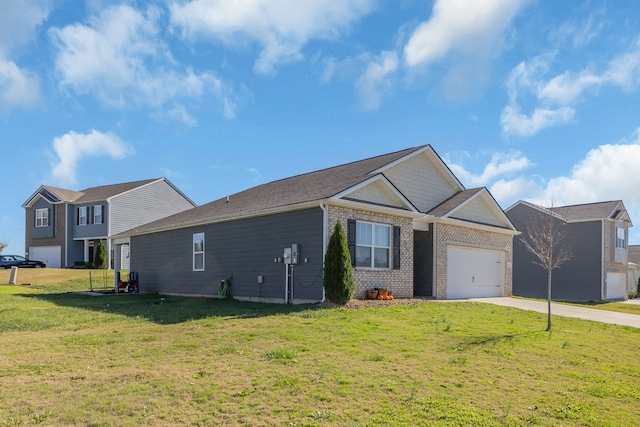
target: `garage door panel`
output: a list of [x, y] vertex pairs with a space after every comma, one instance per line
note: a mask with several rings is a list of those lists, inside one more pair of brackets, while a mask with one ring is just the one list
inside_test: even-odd
[[499, 251], [484, 250], [462, 247], [450, 246], [448, 250], [447, 271], [447, 298], [451, 299], [462, 298], [487, 297], [503, 296], [504, 282], [504, 253]]
[[607, 292], [606, 299], [609, 300], [626, 299], [626, 275], [623, 273], [607, 273]]
[[45, 263], [48, 268], [61, 268], [61, 246], [42, 246], [40, 247], [29, 247], [29, 259], [41, 261]]

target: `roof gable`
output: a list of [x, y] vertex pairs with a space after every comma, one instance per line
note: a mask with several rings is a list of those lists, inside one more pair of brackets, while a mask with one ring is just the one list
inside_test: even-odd
[[428, 212], [435, 217], [460, 220], [474, 223], [495, 226], [514, 230], [516, 229], [485, 187], [473, 189], [465, 190], [459, 192]]
[[433, 208], [465, 188], [430, 146], [424, 146], [419, 150], [393, 162], [376, 171], [384, 174], [411, 202], [421, 212], [426, 212]]
[[336, 195], [334, 198], [371, 204], [415, 211], [416, 209], [389, 181], [384, 175], [379, 174], [370, 179], [359, 184], [354, 187]]
[[41, 185], [22, 205], [24, 208], [32, 206], [39, 198], [42, 198], [50, 203], [54, 204], [66, 202], [72, 202], [81, 197], [83, 193], [74, 191], [45, 185]]

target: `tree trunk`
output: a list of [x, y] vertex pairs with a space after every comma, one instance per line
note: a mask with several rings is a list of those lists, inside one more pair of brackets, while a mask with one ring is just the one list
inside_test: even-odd
[[551, 331], [552, 326], [551, 321], [551, 295], [552, 289], [551, 285], [552, 281], [552, 270], [548, 270], [547, 298], [548, 312], [547, 327], [546, 331]]

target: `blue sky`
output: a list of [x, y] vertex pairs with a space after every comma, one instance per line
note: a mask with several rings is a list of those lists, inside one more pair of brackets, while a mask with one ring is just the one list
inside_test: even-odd
[[[89, 187], [165, 176], [199, 205], [265, 182], [423, 144], [431, 144], [467, 188], [486, 186], [504, 209], [520, 198], [547, 206], [623, 199], [633, 221], [640, 221], [640, 3], [634, 0], [568, 2], [533, 0], [304, 0], [160, 0], [154, 1], [0, 0], [0, 145], [3, 154], [0, 176], [4, 189], [0, 212], [0, 239], [10, 243], [5, 253], [24, 253], [24, 212], [20, 205], [42, 184], [77, 190]], [[640, 226], [631, 230], [630, 244], [640, 244]]]

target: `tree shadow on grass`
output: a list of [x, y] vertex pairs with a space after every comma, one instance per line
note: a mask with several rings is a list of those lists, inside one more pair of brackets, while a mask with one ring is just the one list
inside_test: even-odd
[[176, 324], [200, 319], [221, 317], [228, 318], [254, 318], [274, 315], [294, 313], [314, 308], [312, 304], [298, 305], [292, 305], [248, 302], [229, 299], [171, 296], [155, 294], [108, 294], [101, 296], [92, 296], [76, 293], [56, 293], [52, 294], [19, 294], [23, 297], [49, 302], [58, 306], [126, 316], [133, 318], [144, 319], [159, 324]]
[[541, 330], [531, 331], [525, 331], [518, 333], [492, 334], [481, 336], [471, 337], [455, 345], [455, 349], [466, 350], [474, 347], [495, 346], [499, 344], [510, 343], [519, 338], [528, 337], [542, 333], [549, 333], [542, 329]]

